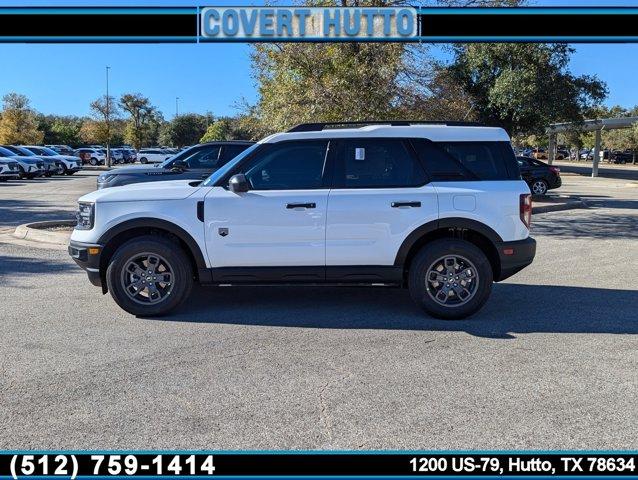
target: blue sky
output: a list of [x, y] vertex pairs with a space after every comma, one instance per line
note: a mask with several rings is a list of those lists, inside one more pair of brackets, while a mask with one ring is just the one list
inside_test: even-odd
[[[179, 111], [204, 113], [209, 111], [216, 115], [236, 114], [235, 106], [244, 99], [252, 103], [256, 98], [256, 89], [250, 74], [249, 46], [244, 44], [214, 44], [82, 45], [0, 44], [0, 95], [14, 91], [28, 95], [35, 109], [44, 113], [84, 115], [88, 113], [90, 101], [105, 93], [105, 66], [110, 65], [110, 93], [115, 96], [127, 92], [142, 92], [170, 119], [175, 113], [175, 99], [179, 96]], [[610, 92], [606, 104], [611, 105], [618, 104], [629, 107], [638, 104], [635, 83], [638, 72], [638, 44], [618, 44], [600, 45], [577, 45], [570, 67], [575, 74], [596, 74], [607, 83]], [[261, 3], [234, 0], [230, 2], [208, 1], [160, 0], [152, 1], [136, 1], [135, 5], [244, 5]], [[638, 0], [591, 1], [567, 1], [538, 0], [529, 3], [533, 5], [627, 5], [638, 6]], [[112, 6], [131, 4], [125, 0], [114, 0], [96, 3], [74, 0], [59, 1], [42, 0], [28, 2], [28, 5], [89, 5]], [[0, 0], [0, 6], [17, 6], [17, 1]]]

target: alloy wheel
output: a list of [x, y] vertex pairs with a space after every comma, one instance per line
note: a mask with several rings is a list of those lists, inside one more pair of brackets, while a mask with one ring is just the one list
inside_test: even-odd
[[122, 270], [120, 279], [122, 287], [129, 298], [135, 302], [145, 305], [151, 305], [159, 303], [168, 297], [171, 293], [173, 289], [174, 277], [174, 270], [168, 261], [162, 256], [152, 253], [147, 252], [135, 255], [127, 260]]
[[541, 180], [538, 180], [533, 183], [532, 188], [532, 192], [536, 195], [544, 195], [547, 191], [547, 186], [545, 182]]
[[479, 277], [478, 272], [474, 264], [464, 257], [457, 255], [447, 255], [438, 259], [428, 268], [425, 283], [426, 292], [434, 301], [441, 305], [448, 307], [455, 307], [463, 305], [470, 301], [476, 293], [479, 283]]

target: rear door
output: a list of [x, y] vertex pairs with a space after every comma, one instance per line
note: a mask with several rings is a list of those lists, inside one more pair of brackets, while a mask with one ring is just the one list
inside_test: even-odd
[[437, 192], [428, 183], [426, 174], [416, 157], [413, 149], [407, 140], [399, 138], [354, 138], [339, 140], [334, 156], [334, 185], [328, 200], [328, 218], [326, 234], [326, 266], [392, 266], [400, 246], [410, 232], [416, 228], [438, 218]]

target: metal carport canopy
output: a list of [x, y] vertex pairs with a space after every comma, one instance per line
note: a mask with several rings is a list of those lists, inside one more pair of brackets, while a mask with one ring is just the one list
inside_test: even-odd
[[580, 131], [594, 131], [600, 129], [609, 129], [628, 128], [638, 121], [638, 117], [624, 117], [616, 118], [596, 119], [586, 120], [582, 123], [576, 122], [550, 124], [546, 131], [547, 134], [559, 133], [573, 130]]
[[598, 169], [601, 140], [601, 131], [604, 129], [610, 130], [615, 129], [629, 128], [638, 121], [638, 117], [635, 116], [631, 117], [626, 117], [584, 120], [583, 122], [574, 122], [550, 124], [546, 131], [549, 136], [549, 156], [548, 163], [552, 164], [555, 157], [556, 134], [569, 131], [577, 131], [582, 132], [591, 131], [595, 131], [595, 146], [594, 150], [591, 177], [598, 177]]

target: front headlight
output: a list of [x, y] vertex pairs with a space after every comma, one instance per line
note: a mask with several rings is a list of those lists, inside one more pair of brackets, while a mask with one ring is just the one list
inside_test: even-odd
[[116, 175], [104, 173], [98, 176], [97, 181], [98, 183], [102, 183], [111, 181], [115, 176]]
[[82, 230], [89, 230], [93, 228], [94, 220], [95, 203], [90, 203], [80, 202], [78, 210], [76, 214], [77, 223], [76, 228]]

